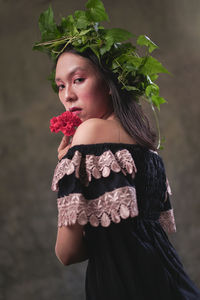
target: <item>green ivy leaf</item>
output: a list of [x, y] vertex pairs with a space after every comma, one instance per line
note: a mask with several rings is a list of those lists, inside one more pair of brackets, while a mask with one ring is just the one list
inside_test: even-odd
[[111, 67], [113, 71], [119, 67], [118, 63], [116, 62], [118, 61], [113, 60], [112, 62], [112, 66]]
[[147, 46], [149, 51], [149, 53], [153, 52], [154, 50], [158, 48], [158, 46], [145, 35], [140, 35], [137, 40], [137, 44], [141, 46]]
[[49, 8], [47, 10], [40, 14], [39, 21], [39, 27], [41, 32], [42, 40], [43, 41], [54, 39], [60, 36], [60, 33], [54, 20], [53, 10], [52, 9], [50, 5]]
[[131, 91], [139, 91], [139, 89], [134, 86], [130, 86], [126, 85], [126, 90]]
[[82, 30], [81, 30], [79, 35], [81, 36], [85, 36], [87, 38], [86, 36], [88, 32], [89, 33], [91, 30], [92, 32], [92, 28], [88, 28], [90, 29]]
[[157, 95], [152, 95], [151, 98], [153, 103], [158, 109], [160, 112], [160, 104], [168, 102], [165, 100], [165, 99]]
[[152, 82], [157, 81], [155, 80], [159, 77], [158, 76], [157, 74], [153, 74], [149, 76]]
[[86, 4], [87, 12], [86, 10], [86, 15], [89, 20], [93, 22], [108, 21], [109, 19], [104, 7], [103, 3], [99, 0], [88, 0], [88, 2]]
[[97, 45], [92, 46], [91, 44], [90, 47], [90, 48], [98, 58], [100, 61], [100, 56], [98, 51], [98, 47], [95, 46]]
[[78, 34], [77, 25], [77, 23], [75, 21], [73, 16], [71, 15], [69, 15], [65, 20], [65, 26], [67, 30], [67, 34], [73, 36], [77, 34]]
[[88, 26], [89, 21], [88, 19], [85, 11], [77, 10], [74, 14], [77, 22], [76, 27], [79, 29], [86, 29]]
[[148, 97], [152, 97], [153, 95], [158, 96], [159, 96], [159, 89], [158, 85], [154, 84], [151, 84], [147, 86], [145, 90], [145, 95]]
[[149, 56], [145, 58], [144, 63], [140, 69], [139, 70], [140, 73], [145, 75], [149, 75], [149, 76], [154, 74], [161, 73], [165, 73], [170, 74], [168, 70], [165, 68], [163, 66], [160, 62], [151, 56]]
[[125, 54], [126, 52], [127, 56], [129, 53], [130, 55], [134, 54], [134, 53], [136, 49], [135, 45], [134, 47], [130, 42], [128, 43], [115, 43], [114, 45], [114, 49], [113, 49], [116, 56], [120, 56], [123, 52]]
[[[69, 19], [62, 17], [60, 26], [59, 27], [59, 28], [63, 35], [65, 34], [69, 34], [71, 26], [71, 22], [69, 22]], [[68, 18], [70, 17], [69, 15]], [[71, 17], [73, 18], [72, 15]]]
[[143, 58], [139, 57], [135, 57], [133, 56], [131, 57], [130, 55], [126, 55], [128, 56], [123, 58], [127, 58], [124, 61], [126, 68], [133, 68], [134, 70], [138, 70], [143, 63]]
[[112, 44], [111, 43], [107, 43], [105, 44], [99, 49], [100, 53], [102, 56], [107, 52], [109, 51], [112, 46]]
[[132, 35], [134, 34], [132, 34], [126, 30], [118, 28], [111, 28], [113, 29], [109, 29], [105, 30], [105, 38], [107, 41], [112, 40], [113, 43], [117, 43], [122, 42], [134, 36]]
[[[116, 44], [124, 41], [134, 36], [129, 32], [125, 30], [117, 28], [112, 28], [114, 29], [104, 29], [103, 31], [105, 35], [104, 36], [104, 40], [105, 38], [104, 44], [101, 48], [100, 51], [101, 55], [102, 55], [108, 51], [110, 50], [113, 45], [118, 45]], [[101, 31], [102, 33], [102, 30]]]

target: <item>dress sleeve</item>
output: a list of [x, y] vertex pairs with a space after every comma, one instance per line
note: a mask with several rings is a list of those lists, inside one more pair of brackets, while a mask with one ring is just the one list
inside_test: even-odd
[[164, 184], [165, 188], [164, 195], [164, 199], [162, 199], [161, 209], [160, 214], [159, 221], [162, 227], [167, 233], [171, 233], [176, 232], [176, 225], [174, 215], [174, 211], [171, 204], [170, 197], [172, 194], [171, 188], [167, 177], [163, 160], [158, 154], [158, 152], [156, 151], [151, 151], [153, 152], [159, 156], [160, 160], [162, 167], [164, 178], [165, 183]]
[[72, 147], [67, 154], [57, 165], [54, 174], [52, 184], [52, 190], [58, 192], [58, 197], [57, 201], [58, 209], [58, 227], [71, 225], [77, 222], [81, 225], [85, 225], [89, 222], [92, 226], [99, 226], [108, 227], [111, 222], [119, 223], [121, 219], [125, 219], [129, 217], [133, 217], [138, 215], [138, 210], [135, 185], [134, 180], [137, 170], [133, 159], [130, 153], [127, 149], [122, 149], [114, 152], [109, 149], [105, 149], [98, 154], [86, 151], [87, 147], [79, 146]]
[[171, 233], [176, 232], [176, 225], [174, 215], [174, 211], [171, 204], [170, 197], [172, 195], [171, 188], [169, 184], [168, 178], [166, 178], [166, 188], [165, 197], [161, 213], [160, 214], [159, 220], [161, 225], [166, 232]]

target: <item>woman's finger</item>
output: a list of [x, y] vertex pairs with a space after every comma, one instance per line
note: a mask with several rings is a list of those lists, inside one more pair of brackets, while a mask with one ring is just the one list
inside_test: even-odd
[[69, 136], [66, 136], [64, 135], [58, 148], [58, 152], [59, 152], [67, 146], [69, 142]]
[[69, 149], [71, 144], [68, 145], [63, 149], [58, 152], [58, 158], [60, 161], [63, 157], [64, 156], [65, 156]]

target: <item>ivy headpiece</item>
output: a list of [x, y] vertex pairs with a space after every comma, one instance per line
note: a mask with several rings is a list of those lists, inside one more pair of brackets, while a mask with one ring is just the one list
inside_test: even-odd
[[[41, 41], [34, 44], [33, 50], [38, 50], [48, 54], [55, 63], [60, 54], [69, 46], [71, 46], [80, 53], [88, 49], [93, 51], [100, 61], [106, 62], [108, 69], [112, 71], [116, 76], [123, 89], [125, 89], [133, 95], [133, 99], [139, 103], [140, 96], [149, 103], [153, 111], [155, 117], [159, 140], [157, 148], [162, 149], [158, 119], [155, 108], [160, 111], [160, 104], [167, 102], [164, 98], [160, 97], [159, 92], [159, 87], [155, 82], [159, 73], [169, 73], [158, 60], [152, 57], [151, 54], [158, 46], [145, 35], [140, 35], [136, 40], [137, 46], [146, 46], [146, 55], [139, 56], [137, 48], [131, 43], [126, 41], [135, 36], [126, 30], [118, 28], [106, 29], [98, 23], [102, 21], [108, 21], [109, 19], [103, 4], [100, 0], [89, 0], [86, 4], [86, 10], [79, 10], [65, 18], [63, 17], [59, 25], [55, 24], [53, 13], [51, 6], [39, 16], [39, 26], [41, 33]], [[51, 80], [54, 91], [58, 92], [55, 82], [55, 69], [51, 74], [49, 78]]]

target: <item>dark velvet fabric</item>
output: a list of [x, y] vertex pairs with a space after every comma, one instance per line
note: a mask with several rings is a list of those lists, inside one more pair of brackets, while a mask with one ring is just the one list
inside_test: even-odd
[[139, 211], [139, 215], [133, 218], [123, 219], [118, 224], [111, 222], [111, 226], [105, 227], [100, 226], [94, 227], [87, 223], [85, 226], [85, 237], [88, 249], [89, 257], [86, 275], [86, 280], [85, 284], [87, 300], [169, 300], [195, 300], [200, 299], [200, 293], [198, 289], [188, 276], [174, 248], [170, 242], [167, 235], [159, 222], [159, 217], [161, 212], [166, 211], [172, 208], [169, 195], [167, 193], [167, 200], [164, 201], [167, 189], [166, 184], [166, 177], [165, 170], [162, 158], [157, 154], [141, 146], [119, 143], [101, 143], [103, 144], [80, 145], [72, 147], [67, 153], [66, 157], [71, 159], [77, 149], [82, 155], [82, 161], [89, 154], [101, 155], [105, 150], [110, 150], [114, 153], [119, 150], [126, 149], [130, 152], [134, 160], [137, 170], [134, 180], [129, 175], [125, 176], [122, 172], [117, 173], [113, 172], [106, 178], [92, 179], [88, 187], [84, 187], [77, 178], [73, 174], [63, 177], [59, 183], [59, 188], [58, 197], [62, 197], [71, 193], [77, 193], [81, 192], [88, 201], [102, 195], [106, 192], [111, 191], [118, 187], [132, 185], [136, 188], [137, 200]]

